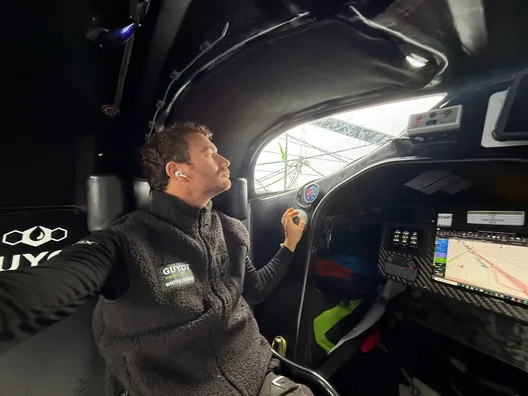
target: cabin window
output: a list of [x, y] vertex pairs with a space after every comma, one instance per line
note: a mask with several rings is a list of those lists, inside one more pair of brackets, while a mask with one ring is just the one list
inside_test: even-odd
[[307, 183], [328, 175], [361, 158], [395, 138], [405, 131], [410, 114], [428, 111], [445, 98], [446, 93], [427, 96], [388, 103], [344, 112], [297, 126], [280, 135], [268, 144], [259, 155], [254, 173], [254, 184], [256, 192], [261, 194], [285, 191], [298, 188]]

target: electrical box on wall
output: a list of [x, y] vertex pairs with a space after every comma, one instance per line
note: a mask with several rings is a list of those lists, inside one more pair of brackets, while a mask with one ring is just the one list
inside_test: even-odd
[[410, 141], [416, 144], [437, 143], [442, 143], [452, 141], [457, 141], [460, 133], [462, 114], [462, 105], [455, 106], [438, 109], [434, 109], [429, 111], [411, 115], [409, 121], [407, 130]]

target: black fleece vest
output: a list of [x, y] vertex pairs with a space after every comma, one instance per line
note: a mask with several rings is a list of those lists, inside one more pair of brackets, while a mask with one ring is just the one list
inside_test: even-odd
[[271, 358], [270, 345], [260, 333], [251, 309], [241, 295], [244, 279], [244, 265], [249, 243], [248, 232], [240, 222], [212, 210], [210, 204], [204, 209], [194, 208], [165, 193], [155, 193], [150, 210], [133, 212], [112, 228], [125, 240], [128, 251], [124, 252], [130, 283], [128, 291], [117, 301], [100, 300], [94, 312], [93, 332], [100, 351], [107, 364], [107, 394], [113, 396], [126, 389], [130, 396], [257, 395], [259, 391]]

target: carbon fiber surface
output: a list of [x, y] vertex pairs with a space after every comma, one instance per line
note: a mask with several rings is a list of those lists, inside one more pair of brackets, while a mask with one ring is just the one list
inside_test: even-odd
[[528, 325], [522, 323], [517, 319], [472, 306], [456, 300], [445, 298], [441, 295], [414, 290], [414, 293], [403, 293], [389, 304], [388, 309], [399, 317], [405, 317], [423, 325], [432, 330], [512, 365], [528, 373]]
[[[434, 226], [422, 229], [424, 237], [428, 240], [427, 246], [421, 249], [419, 253], [415, 255], [405, 253], [389, 251], [386, 247], [387, 238], [391, 230], [396, 224], [386, 224], [383, 228], [378, 265], [378, 269], [382, 276], [414, 287], [427, 290], [437, 294], [452, 298], [463, 302], [523, 321], [528, 323], [528, 309], [486, 296], [469, 292], [450, 285], [439, 282], [432, 279], [432, 264], [434, 259], [435, 239]], [[410, 281], [387, 273], [387, 260], [390, 255], [412, 258], [418, 269], [418, 274], [415, 281]]]

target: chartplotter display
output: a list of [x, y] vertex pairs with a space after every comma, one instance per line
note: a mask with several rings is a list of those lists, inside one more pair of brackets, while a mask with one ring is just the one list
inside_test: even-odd
[[438, 229], [435, 248], [435, 255], [433, 265], [433, 280], [439, 281], [498, 298], [528, 305], [528, 238], [517, 236], [513, 234], [489, 233], [485, 232], [467, 232]]

